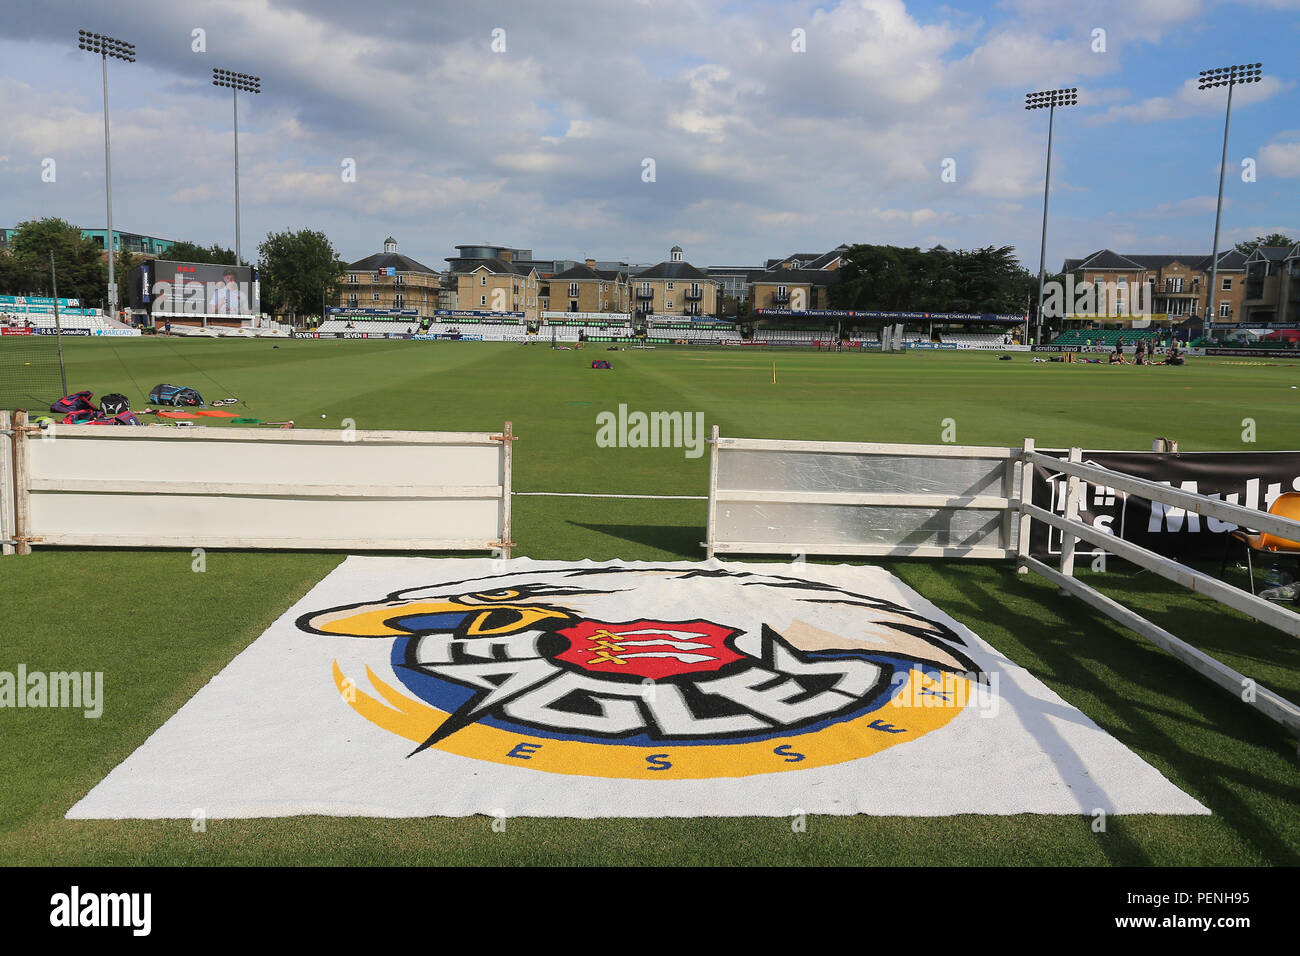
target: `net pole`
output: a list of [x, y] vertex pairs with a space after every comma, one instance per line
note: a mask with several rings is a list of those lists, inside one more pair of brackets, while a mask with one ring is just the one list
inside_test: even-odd
[[[57, 277], [53, 251], [51, 248], [50, 255], [54, 309], [55, 331], [62, 391], [64, 395], [68, 394], [64, 361], [61, 339], [61, 322], [59, 310], [57, 287]], [[110, 262], [113, 252], [110, 250]]]

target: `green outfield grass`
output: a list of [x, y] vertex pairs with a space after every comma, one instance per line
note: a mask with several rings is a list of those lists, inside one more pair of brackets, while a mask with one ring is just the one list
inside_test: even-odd
[[[189, 821], [65, 821], [62, 815], [342, 558], [322, 553], [209, 552], [205, 573], [192, 573], [190, 552], [49, 550], [0, 562], [0, 669], [104, 671], [106, 710], [97, 721], [66, 711], [0, 711], [0, 864], [632, 864], [1300, 864], [1300, 780], [1294, 740], [1131, 633], [1002, 563], [879, 562], [1033, 674], [1214, 811], [1212, 817], [1121, 816], [1096, 833], [1089, 817], [814, 818], [800, 835], [783, 819], [619, 820], [512, 820], [497, 834], [487, 818], [404, 820], [297, 818], [255, 821], [208, 821], [205, 833], [193, 833]], [[1194, 360], [1184, 368], [1035, 364], [1023, 353], [999, 362], [996, 353], [873, 355], [692, 350], [554, 351], [544, 346], [376, 341], [145, 340], [66, 342], [69, 389], [125, 392], [137, 408], [157, 382], [196, 386], [207, 398], [238, 397], [237, 413], [266, 420], [294, 419], [300, 427], [335, 427], [488, 430], [515, 423], [515, 491], [705, 495], [708, 457], [688, 458], [681, 449], [605, 449], [596, 446], [596, 413], [618, 409], [695, 412], [728, 436], [937, 443], [949, 418], [960, 444], [1017, 445], [1030, 436], [1041, 446], [1148, 450], [1153, 436], [1177, 438], [1183, 451], [1300, 449], [1300, 366]], [[516, 554], [549, 559], [700, 559], [704, 502], [521, 497], [514, 500]], [[1104, 591], [1291, 699], [1300, 701], [1300, 649], [1293, 639], [1147, 574], [1136, 575], [1113, 564], [1110, 574], [1081, 573]], [[1243, 419], [1253, 419], [1255, 444], [1243, 444]], [[612, 372], [589, 369], [596, 357], [612, 360]]]

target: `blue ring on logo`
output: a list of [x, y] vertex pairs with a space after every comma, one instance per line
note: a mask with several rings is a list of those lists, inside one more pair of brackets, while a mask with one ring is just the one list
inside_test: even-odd
[[[596, 744], [646, 747], [657, 746], [697, 746], [735, 744], [789, 738], [818, 732], [830, 726], [852, 720], [880, 709], [905, 683], [896, 680], [897, 674], [913, 669], [936, 674], [940, 672], [905, 658], [879, 654], [860, 654], [838, 651], [806, 655], [813, 660], [853, 659], [874, 663], [882, 668], [883, 683], [880, 690], [851, 710], [801, 725], [743, 734], [704, 738], [676, 738], [654, 737], [644, 732], [626, 736], [612, 737], [572, 732], [559, 732], [512, 721], [494, 714], [484, 714], [475, 722], [500, 730], [525, 736]], [[412, 667], [405, 662], [409, 645], [418, 635], [395, 639], [390, 661], [393, 670], [402, 684], [420, 700], [450, 714], [456, 712], [480, 692]]]

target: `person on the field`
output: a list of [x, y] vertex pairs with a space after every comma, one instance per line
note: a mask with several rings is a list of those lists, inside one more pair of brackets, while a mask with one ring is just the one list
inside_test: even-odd
[[1126, 360], [1123, 354], [1121, 340], [1117, 340], [1114, 351], [1110, 353], [1108, 360], [1108, 364], [1127, 364]]

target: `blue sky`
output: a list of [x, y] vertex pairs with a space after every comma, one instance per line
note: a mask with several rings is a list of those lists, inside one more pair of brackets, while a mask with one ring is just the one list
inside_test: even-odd
[[[1080, 104], [1057, 114], [1048, 265], [1107, 246], [1125, 252], [1209, 252], [1226, 91], [1197, 92], [1199, 69], [1262, 61], [1266, 82], [1238, 89], [1234, 101], [1221, 245], [1275, 230], [1300, 238], [1300, 0], [1108, 0], [1078, 3], [1020, 0], [989, 4], [850, 0], [834, 3], [698, 3], [687, 0], [586, 0], [465, 6], [374, 0], [363, 9], [342, 0], [119, 0], [115, 3], [9, 0], [0, 38], [0, 225], [48, 215], [102, 228], [104, 215], [100, 63], [75, 47], [79, 26], [136, 42], [137, 64], [109, 63], [116, 227], [171, 238], [234, 245], [230, 95], [209, 85], [212, 66], [260, 74], [265, 92], [240, 100], [244, 254], [273, 229], [322, 228], [349, 261], [378, 250], [390, 233], [403, 251], [438, 269], [457, 243], [486, 242], [526, 247], [543, 256], [660, 261], [677, 242], [696, 265], [760, 263], [764, 258], [856, 241], [958, 247], [1011, 244], [1029, 269], [1037, 269], [1047, 115], [1022, 109], [1025, 91], [1077, 86]], [[956, 182], [941, 181], [944, 159], [956, 160]], [[345, 159], [356, 160], [357, 182], [339, 177]], [[1256, 182], [1242, 182], [1241, 160], [1254, 160]], [[55, 160], [55, 182], [40, 179], [45, 159]], [[655, 181], [641, 180], [646, 157], [655, 160]], [[205, 51], [192, 50], [194, 29], [205, 30]], [[497, 29], [504, 30], [505, 51], [491, 49]]]

